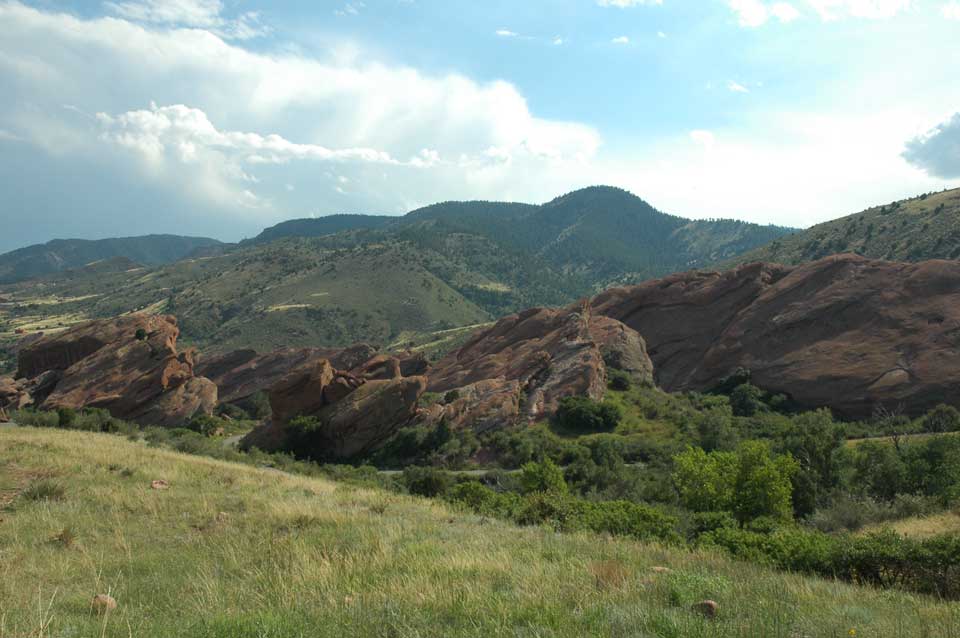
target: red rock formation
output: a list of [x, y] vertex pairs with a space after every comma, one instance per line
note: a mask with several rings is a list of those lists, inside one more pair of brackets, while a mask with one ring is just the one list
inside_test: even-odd
[[23, 403], [23, 391], [30, 395], [30, 402], [44, 409], [97, 407], [107, 409], [113, 416], [146, 424], [180, 425], [197, 413], [210, 413], [216, 403], [216, 387], [210, 380], [194, 376], [193, 351], [177, 352], [176, 343], [180, 331], [173, 316], [128, 315], [113, 319], [89, 322], [58, 334], [45, 336], [22, 347], [18, 355], [19, 401]]
[[[602, 399], [606, 386], [605, 357], [616, 363], [628, 365], [635, 376], [649, 378], [651, 364], [646, 356], [643, 339], [632, 330], [608, 317], [593, 317], [588, 305], [576, 304], [566, 309], [534, 308], [502, 319], [492, 327], [478, 333], [460, 349], [449, 354], [434, 367], [429, 376], [429, 392], [445, 393], [456, 390], [459, 396], [445, 405], [442, 414], [452, 426], [491, 428], [497, 420], [501, 425], [544, 418], [552, 414], [563, 397], [577, 394]], [[427, 416], [435, 418], [438, 412], [435, 407]]]
[[218, 386], [220, 401], [224, 403], [234, 403], [247, 398], [260, 391], [266, 391], [295, 369], [327, 359], [336, 369], [351, 369], [370, 359], [376, 354], [375, 349], [364, 343], [342, 349], [300, 348], [286, 348], [259, 355], [254, 350], [240, 350], [220, 355], [202, 357], [197, 367], [197, 374], [209, 378]]
[[754, 383], [771, 391], [786, 393], [806, 407], [829, 406], [848, 418], [868, 417], [877, 406], [900, 407], [915, 415], [941, 402], [960, 404], [960, 262], [939, 260], [912, 264], [870, 260], [853, 255], [839, 255], [791, 268], [777, 265], [751, 264], [723, 273], [687, 272], [631, 287], [611, 289], [593, 299], [593, 311], [621, 321], [645, 336], [659, 385], [670, 391], [708, 389], [739, 368], [750, 369]]

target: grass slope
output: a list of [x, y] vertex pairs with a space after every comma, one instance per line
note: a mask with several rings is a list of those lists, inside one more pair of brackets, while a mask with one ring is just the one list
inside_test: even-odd
[[[0, 436], [0, 638], [31, 636], [731, 636], [752, 637], [923, 636], [960, 637], [960, 606], [893, 591], [883, 592], [771, 571], [704, 553], [688, 553], [664, 547], [588, 535], [561, 535], [547, 529], [521, 528], [452, 510], [442, 504], [155, 449], [111, 435], [5, 427]], [[690, 604], [708, 596], [720, 602], [720, 618], [711, 622], [690, 611]], [[115, 597], [119, 608], [103, 617], [91, 612], [90, 599], [100, 592]], [[169, 490], [150, 490], [153, 478], [169, 481]], [[653, 566], [669, 566], [671, 573], [654, 573]]]
[[919, 261], [931, 259], [960, 259], [960, 189], [954, 189], [879, 206], [835, 220], [823, 223], [785, 237], [780, 238], [765, 246], [742, 254], [733, 261], [740, 263], [763, 261], [794, 264], [815, 260], [828, 255], [851, 252], [871, 258], [901, 261]]

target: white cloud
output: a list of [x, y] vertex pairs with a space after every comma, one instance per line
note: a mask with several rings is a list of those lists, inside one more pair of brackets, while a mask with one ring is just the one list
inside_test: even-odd
[[658, 31], [657, 33], [657, 37], [662, 39], [666, 39], [668, 37], [667, 34], [662, 31]]
[[365, 8], [365, 3], [358, 0], [347, 2], [342, 8], [334, 10], [334, 14], [340, 16], [354, 16], [359, 14], [361, 10]]
[[943, 5], [941, 10], [944, 17], [951, 20], [960, 20], [960, 1], [954, 0]]
[[[478, 83], [459, 74], [427, 75], [413, 68], [372, 62], [358, 49], [333, 49], [322, 60], [293, 53], [256, 53], [206, 30], [139, 25], [125, 19], [85, 19], [0, 1], [0, 81], [14, 90], [0, 95], [0, 128], [22, 135], [34, 152], [73, 158], [80, 165], [104, 164], [98, 174], [109, 175], [115, 164], [180, 198], [212, 207], [225, 216], [236, 210], [261, 211], [263, 222], [315, 209], [319, 186], [310, 185], [314, 162], [338, 162], [353, 182], [366, 185], [350, 195], [353, 210], [396, 210], [408, 203], [450, 198], [544, 198], [567, 189], [573, 176], [596, 155], [601, 136], [588, 125], [536, 117], [514, 85], [501, 81]], [[77, 111], [63, 110], [62, 104], [76, 105]], [[97, 120], [80, 113], [101, 113]], [[142, 108], [155, 99], [161, 106]], [[297, 183], [295, 194], [284, 186]]]
[[774, 18], [783, 23], [788, 23], [799, 17], [800, 13], [792, 4], [785, 2], [779, 2], [769, 3], [762, 0], [728, 0], [728, 6], [736, 13], [740, 26], [754, 28], [766, 24], [769, 20]]
[[728, 90], [732, 92], [743, 93], [749, 93], [749, 89], [746, 87], [732, 80], [728, 81], [727, 86]]
[[711, 148], [715, 145], [716, 141], [715, 135], [711, 132], [706, 130], [694, 130], [689, 133], [690, 139], [697, 144], [707, 149]]
[[498, 29], [494, 34], [501, 37], [517, 37], [519, 34], [513, 31], [506, 29]]
[[625, 36], [619, 36], [611, 39], [611, 43], [621, 45], [625, 45], [630, 43], [629, 37]]
[[558, 46], [563, 45], [565, 42], [564, 38], [560, 36], [555, 36], [552, 41], [552, 45]]
[[596, 0], [596, 5], [603, 7], [627, 8], [631, 7], [649, 5], [662, 5], [664, 0]]
[[807, 0], [813, 9], [818, 13], [822, 20], [827, 21], [837, 20], [846, 17], [852, 17], [868, 19], [886, 19], [891, 18], [902, 12], [912, 8], [913, 0]]
[[103, 3], [106, 9], [119, 17], [136, 22], [208, 29], [226, 38], [245, 39], [262, 36], [269, 32], [268, 28], [260, 24], [260, 15], [256, 12], [246, 12], [233, 19], [227, 19], [222, 15], [224, 7], [220, 0], [131, 0], [118, 2], [109, 1]]

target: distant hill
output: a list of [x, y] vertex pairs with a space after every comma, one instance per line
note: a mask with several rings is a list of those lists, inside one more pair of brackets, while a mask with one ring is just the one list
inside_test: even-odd
[[264, 231], [251, 242], [262, 243], [281, 237], [308, 237], [331, 236], [344, 231], [362, 231], [352, 235], [339, 235], [341, 246], [375, 241], [385, 238], [398, 239], [434, 249], [470, 236], [493, 242], [498, 248], [561, 274], [576, 290], [593, 290], [624, 281], [636, 281], [677, 271], [705, 266], [729, 258], [794, 231], [787, 228], [727, 220], [695, 221], [662, 213], [637, 196], [619, 188], [598, 186], [574, 191], [542, 205], [485, 201], [445, 202], [418, 209], [401, 217], [346, 215], [287, 221]]
[[337, 214], [315, 218], [297, 219], [285, 221], [265, 229], [254, 238], [241, 242], [241, 245], [254, 245], [291, 237], [320, 237], [351, 230], [379, 228], [397, 220], [397, 217], [357, 214]]
[[175, 313], [180, 318], [184, 341], [210, 349], [254, 348], [262, 350], [283, 346], [340, 346], [363, 340], [377, 345], [419, 343], [427, 334], [482, 323], [531, 306], [565, 304], [616, 283], [630, 283], [690, 268], [706, 267], [787, 234], [790, 229], [731, 221], [694, 221], [662, 213], [625, 190], [596, 186], [571, 193], [543, 205], [491, 202], [446, 202], [422, 208], [401, 217], [344, 215], [284, 222], [239, 245], [200, 247], [179, 261], [137, 270], [135, 264], [115, 261], [73, 269], [0, 289], [13, 303], [0, 307], [0, 342], [14, 338], [17, 331], [51, 330], [91, 317], [107, 317], [135, 310]]
[[960, 259], [960, 189], [954, 189], [874, 207], [858, 213], [834, 220], [776, 239], [766, 246], [744, 253], [735, 258], [734, 262], [768, 261], [792, 265], [815, 260], [831, 254], [854, 253], [871, 258], [901, 261], [921, 261], [931, 259]]
[[155, 266], [177, 261], [198, 250], [221, 246], [221, 242], [214, 239], [167, 235], [149, 235], [145, 236], [96, 240], [60, 239], [19, 249], [0, 255], [0, 283], [11, 283], [82, 267], [101, 261], [121, 257], [146, 266]]

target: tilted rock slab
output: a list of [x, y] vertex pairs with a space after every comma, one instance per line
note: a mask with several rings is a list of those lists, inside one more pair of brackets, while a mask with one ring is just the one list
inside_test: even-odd
[[727, 272], [693, 272], [677, 274], [635, 286], [610, 289], [592, 299], [593, 312], [615, 318], [644, 335], [659, 385], [670, 391], [710, 389], [739, 368], [751, 370], [753, 383], [767, 390], [784, 393], [808, 408], [828, 406], [847, 418], [867, 418], [878, 406], [918, 414], [942, 402], [960, 405], [960, 262], [939, 260], [916, 263], [886, 262], [845, 254], [794, 267], [757, 263], [745, 265]]
[[192, 350], [177, 352], [176, 345], [179, 331], [175, 317], [134, 314], [82, 324], [58, 334], [46, 335], [21, 348], [18, 355], [18, 384], [30, 394], [30, 403], [43, 409], [70, 408], [104, 408], [117, 418], [153, 425], [181, 425], [198, 413], [210, 414], [217, 403], [217, 388], [210, 380], [194, 375], [194, 354]]

